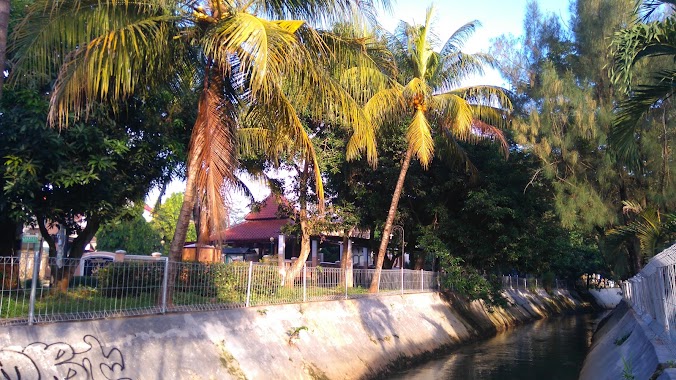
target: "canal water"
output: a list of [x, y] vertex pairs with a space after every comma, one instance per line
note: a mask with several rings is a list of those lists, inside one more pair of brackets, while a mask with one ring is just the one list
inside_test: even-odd
[[602, 316], [598, 314], [575, 315], [554, 317], [517, 327], [501, 333], [494, 337], [462, 346], [438, 358], [401, 371], [388, 377], [388, 379], [459, 379], [463, 380], [480, 379], [516, 379], [520, 380], [537, 379], [560, 380], [577, 379], [591, 342], [594, 326]]

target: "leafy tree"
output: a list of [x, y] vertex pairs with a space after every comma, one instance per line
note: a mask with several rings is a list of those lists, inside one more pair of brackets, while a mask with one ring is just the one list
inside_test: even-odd
[[505, 110], [510, 107], [510, 102], [502, 89], [489, 86], [478, 86], [467, 88], [457, 88], [464, 78], [470, 75], [482, 72], [484, 65], [494, 65], [493, 59], [485, 54], [466, 54], [461, 51], [462, 45], [478, 26], [478, 22], [468, 23], [456, 31], [441, 48], [439, 52], [434, 51], [437, 41], [433, 38], [432, 23], [433, 10], [429, 7], [424, 25], [412, 25], [402, 22], [393, 36], [389, 36], [387, 43], [397, 61], [400, 72], [397, 85], [377, 91], [366, 104], [365, 109], [376, 125], [380, 126], [389, 121], [409, 123], [406, 133], [406, 150], [401, 162], [400, 171], [384, 226], [376, 263], [376, 271], [370, 287], [371, 293], [376, 291], [399, 201], [401, 197], [407, 172], [415, 155], [423, 168], [428, 168], [435, 152], [434, 134], [442, 137], [448, 147], [448, 152], [458, 157], [465, 157], [456, 140], [474, 142], [484, 139], [495, 139], [501, 141], [506, 150], [506, 144], [501, 131], [497, 127], [505, 124]]
[[[166, 148], [181, 135], [173, 129], [174, 125], [163, 120], [163, 116], [178, 116], [170, 112], [165, 115], [155, 108], [144, 108], [148, 103], [160, 105], [150, 100], [133, 99], [126, 105], [125, 112], [117, 113], [117, 119], [111, 117], [110, 108], [94, 107], [90, 124], [80, 122], [61, 132], [45, 126], [48, 104], [42, 94], [29, 90], [5, 91], [2, 103], [0, 154], [3, 158], [3, 195], [1, 204], [15, 221], [37, 224], [45, 240], [50, 246], [50, 256], [56, 256], [55, 240], [47, 233], [50, 223], [57, 223], [78, 236], [70, 246], [69, 257], [78, 259], [101, 224], [113, 219], [131, 202], [139, 202], [173, 162], [165, 157], [174, 154]], [[76, 222], [81, 218], [86, 218], [86, 227]], [[66, 281], [70, 274], [60, 271]]]
[[[519, 40], [503, 37], [495, 45], [496, 54], [504, 64], [514, 92], [518, 94], [518, 101], [515, 139], [521, 148], [539, 158], [541, 166], [531, 171], [535, 181], [541, 177], [550, 182], [554, 192], [555, 210], [564, 227], [596, 239], [599, 248], [603, 250], [606, 231], [614, 225], [630, 224], [631, 218], [622, 212], [622, 202], [637, 199], [644, 205], [652, 202], [660, 208], [671, 208], [673, 197], [667, 196], [675, 189], [670, 174], [673, 164], [664, 150], [674, 136], [664, 128], [650, 128], [645, 130], [639, 145], [640, 167], [632, 167], [617, 159], [616, 152], [609, 147], [609, 138], [615, 112], [614, 108], [621, 98], [621, 94], [611, 80], [612, 59], [604, 42], [632, 19], [633, 1], [592, 1], [580, 0], [573, 3], [569, 32], [554, 16], [541, 15], [535, 2], [529, 3], [525, 20], [527, 34]], [[630, 268], [623, 268], [614, 273], [619, 276], [638, 271], [643, 261], [638, 240], [632, 239], [614, 261], [629, 263]], [[609, 261], [611, 267], [620, 268]]]
[[134, 206], [126, 214], [110, 222], [103, 225], [97, 234], [97, 250], [114, 251], [120, 249], [125, 250], [128, 254], [145, 255], [149, 255], [153, 252], [161, 250], [161, 237], [159, 232], [149, 223], [142, 217], [142, 207]]

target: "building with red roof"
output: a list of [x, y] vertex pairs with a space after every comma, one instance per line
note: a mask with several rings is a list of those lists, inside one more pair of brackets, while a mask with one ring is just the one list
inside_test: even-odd
[[[294, 220], [290, 217], [296, 210], [284, 196], [271, 194], [246, 215], [244, 221], [228, 228], [212, 236], [212, 241], [220, 241], [224, 247], [223, 252], [226, 256], [226, 261], [249, 259], [250, 255], [243, 256], [239, 253], [242, 249], [255, 250], [258, 254], [258, 260], [267, 255], [275, 255], [279, 252], [284, 252], [284, 256], [278, 257], [279, 264], [283, 265], [299, 255], [300, 243], [297, 237], [293, 235], [286, 235], [284, 226], [294, 225]], [[311, 241], [312, 252], [308, 260], [308, 265], [327, 264], [323, 260], [328, 260], [332, 265], [343, 256], [342, 237], [335, 234], [325, 234], [321, 236], [312, 236]], [[368, 237], [359, 232], [360, 236], [351, 236], [348, 242], [355, 258], [354, 263], [359, 266], [365, 266], [370, 264], [367, 247]], [[356, 240], [359, 244], [351, 245]]]

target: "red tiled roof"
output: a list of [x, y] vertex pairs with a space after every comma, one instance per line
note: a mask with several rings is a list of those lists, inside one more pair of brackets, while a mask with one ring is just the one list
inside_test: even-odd
[[249, 220], [248, 219], [223, 231], [212, 237], [212, 240], [220, 240], [229, 242], [234, 241], [269, 241], [270, 236], [276, 239], [281, 232], [281, 226], [292, 223], [291, 219], [283, 219]]
[[285, 209], [289, 210], [289, 203], [284, 197], [271, 195], [261, 202], [260, 209], [247, 214], [244, 221], [216, 234], [211, 237], [211, 241], [220, 240], [224, 242], [243, 241], [269, 241], [270, 237], [277, 238], [281, 233], [281, 227], [287, 224], [291, 224], [294, 222], [287, 217], [280, 215], [279, 206], [283, 205]]
[[[259, 220], [280, 219], [280, 204], [285, 209], [290, 209], [288, 200], [281, 196], [276, 196], [272, 194], [262, 201], [260, 205], [260, 209], [256, 211], [252, 211], [246, 215], [245, 220]], [[286, 219], [283, 215], [281, 219]]]

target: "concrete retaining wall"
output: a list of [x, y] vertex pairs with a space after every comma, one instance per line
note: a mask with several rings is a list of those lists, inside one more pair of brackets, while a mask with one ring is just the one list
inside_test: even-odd
[[557, 313], [589, 307], [566, 292], [553, 294], [512, 291], [506, 294], [512, 307], [488, 310], [481, 302], [469, 303], [455, 296], [444, 296], [434, 293], [373, 297], [342, 301], [321, 302], [145, 317], [1, 328], [0, 334], [0, 370], [13, 379], [61, 378], [206, 379], [353, 379], [374, 377], [398, 363], [481, 336], [493, 334], [510, 326]]
[[653, 321], [643, 321], [623, 300], [607, 318], [600, 323], [594, 335], [592, 347], [585, 360], [580, 376], [580, 380], [621, 379], [676, 379], [676, 351], [673, 343], [663, 337], [660, 327]]

